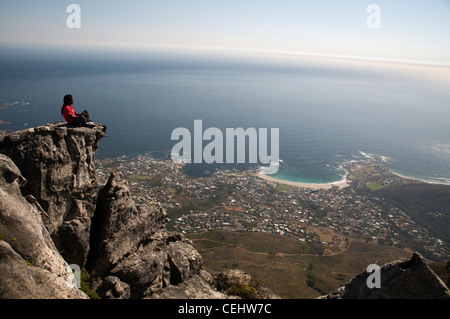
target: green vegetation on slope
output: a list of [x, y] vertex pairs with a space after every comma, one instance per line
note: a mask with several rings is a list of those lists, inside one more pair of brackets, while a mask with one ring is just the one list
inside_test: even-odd
[[412, 216], [418, 222], [424, 226], [430, 231], [449, 245], [450, 243], [450, 186], [445, 185], [429, 184], [422, 183], [420, 184], [407, 184], [389, 187], [378, 192], [378, 196], [382, 196]]

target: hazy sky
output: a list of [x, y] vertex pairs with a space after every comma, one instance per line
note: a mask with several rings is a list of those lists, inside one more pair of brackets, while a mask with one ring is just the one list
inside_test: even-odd
[[[450, 64], [450, 0], [368, 0], [220, 0], [74, 0], [70, 1], [56, 0], [0, 0], [0, 43], [56, 44], [81, 46], [106, 45], [115, 45], [123, 47], [141, 46], [201, 47], [252, 50], [287, 51], [314, 54], [339, 55], [428, 62]], [[81, 9], [81, 29], [71, 29], [67, 27], [66, 21], [70, 14], [65, 11], [70, 3], [78, 4]], [[367, 19], [374, 13], [367, 13], [367, 7], [371, 4], [377, 4], [381, 10], [379, 16], [380, 28], [368, 28]]]

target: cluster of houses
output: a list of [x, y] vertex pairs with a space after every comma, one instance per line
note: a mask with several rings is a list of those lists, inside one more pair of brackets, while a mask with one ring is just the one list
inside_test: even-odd
[[[379, 198], [362, 194], [351, 187], [320, 190], [293, 186], [281, 187], [276, 183], [258, 178], [254, 171], [218, 171], [208, 177], [192, 178], [183, 173], [183, 164], [175, 163], [169, 159], [156, 159], [149, 156], [139, 156], [131, 159], [125, 157], [98, 161], [97, 174], [100, 178], [100, 183], [105, 182], [111, 171], [120, 171], [128, 181], [136, 203], [144, 203], [150, 201], [158, 201], [168, 211], [172, 226], [183, 233], [202, 232], [216, 229], [243, 232], [247, 231], [274, 233], [291, 237], [304, 242], [340, 247], [346, 244], [348, 236], [355, 236], [374, 243], [402, 247], [406, 239], [419, 241], [426, 250], [440, 257], [450, 255], [444, 242], [431, 234], [404, 211], [387, 203]], [[316, 231], [318, 227], [331, 229], [336, 235], [325, 241]]]

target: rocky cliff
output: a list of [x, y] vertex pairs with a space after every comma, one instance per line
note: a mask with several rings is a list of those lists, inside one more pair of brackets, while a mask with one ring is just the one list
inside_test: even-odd
[[106, 136], [106, 127], [98, 124], [94, 129], [86, 128], [68, 128], [64, 123], [60, 122], [13, 133], [5, 136], [0, 142], [0, 152], [9, 157], [20, 170], [21, 174], [26, 181], [20, 188], [24, 196], [32, 195], [43, 210], [41, 214], [42, 220], [59, 251], [68, 262], [81, 265], [85, 263], [89, 249], [90, 222], [95, 209], [98, 186], [95, 171], [95, 154], [100, 139]]
[[85, 294], [68, 284], [73, 276], [68, 270], [69, 264], [74, 264], [103, 279], [103, 285], [98, 288], [98, 293], [105, 298], [154, 298], [160, 296], [172, 296], [191, 298], [227, 298], [225, 294], [219, 292], [208, 282], [210, 275], [202, 270], [202, 258], [190, 241], [181, 234], [167, 231], [165, 227], [166, 214], [158, 203], [151, 203], [137, 207], [131, 199], [127, 182], [122, 179], [120, 174], [112, 173], [106, 185], [99, 187], [95, 172], [95, 154], [100, 139], [106, 136], [106, 127], [98, 124], [93, 128], [69, 128], [62, 121], [6, 135], [0, 141], [0, 274], [0, 298], [88, 298]]
[[23, 196], [20, 189], [26, 181], [17, 167], [7, 156], [0, 154], [0, 292], [0, 298], [81, 298], [86, 297], [79, 289], [67, 287], [68, 274], [67, 270], [69, 266], [59, 253], [42, 221], [42, 216], [46, 214], [33, 195]]

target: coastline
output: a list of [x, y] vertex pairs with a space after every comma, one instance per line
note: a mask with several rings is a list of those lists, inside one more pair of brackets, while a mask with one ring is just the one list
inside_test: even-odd
[[284, 180], [275, 178], [265, 174], [259, 170], [255, 175], [260, 178], [268, 181], [280, 184], [297, 187], [306, 188], [317, 190], [326, 190], [330, 189], [334, 187], [344, 188], [349, 186], [347, 179], [347, 175], [344, 176], [343, 180], [329, 183], [313, 183], [297, 182]]
[[409, 176], [403, 175], [394, 171], [391, 169], [389, 169], [392, 174], [404, 179], [411, 180], [416, 182], [420, 182], [429, 184], [444, 185], [449, 186], [450, 184], [449, 182], [440, 181], [428, 180], [418, 178]]
[[404, 175], [401, 174], [396, 172], [391, 169], [388, 170], [394, 175], [396, 175], [396, 176], [404, 179], [416, 181], [420, 182], [424, 182], [429, 183], [426, 181], [420, 180], [420, 179]]

